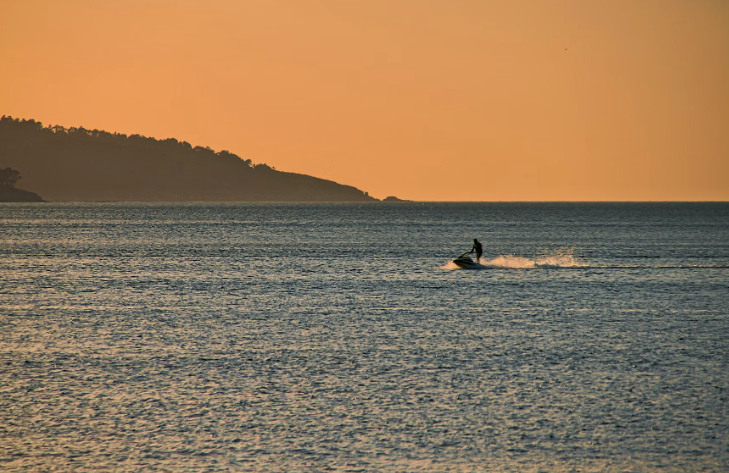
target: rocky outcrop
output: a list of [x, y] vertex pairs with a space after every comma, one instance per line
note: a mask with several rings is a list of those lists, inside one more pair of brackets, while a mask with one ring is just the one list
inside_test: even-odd
[[0, 202], [45, 202], [38, 194], [24, 190], [10, 187], [11, 188], [4, 188], [0, 187]]

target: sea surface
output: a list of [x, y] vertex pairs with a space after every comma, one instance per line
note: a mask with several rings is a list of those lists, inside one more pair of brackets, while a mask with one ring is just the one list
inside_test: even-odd
[[[333, 471], [516, 472], [729, 471], [729, 203], [600, 203], [188, 204], [0, 204], [0, 471], [43, 471], [296, 472]], [[470, 248], [474, 237], [484, 243], [484, 256], [477, 270], [461, 270], [448, 262]]]

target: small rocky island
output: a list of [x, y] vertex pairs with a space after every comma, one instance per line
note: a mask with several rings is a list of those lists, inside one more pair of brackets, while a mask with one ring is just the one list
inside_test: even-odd
[[412, 201], [400, 199], [394, 196], [389, 196], [382, 200], [382, 202], [410, 202]]
[[19, 172], [9, 167], [0, 170], [0, 202], [43, 202], [44, 200], [38, 195], [32, 192], [16, 188], [15, 186], [17, 182], [21, 177]]

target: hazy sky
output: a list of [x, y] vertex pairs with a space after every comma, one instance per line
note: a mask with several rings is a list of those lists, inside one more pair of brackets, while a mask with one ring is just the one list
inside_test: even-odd
[[389, 195], [419, 200], [729, 200], [729, 0], [266, 0], [144, 1], [0, 0], [0, 114], [63, 125], [184, 140], [275, 166], [279, 170], [304, 173], [355, 186], [381, 199]]

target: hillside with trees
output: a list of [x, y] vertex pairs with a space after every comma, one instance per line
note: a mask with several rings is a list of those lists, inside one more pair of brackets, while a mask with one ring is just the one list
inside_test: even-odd
[[0, 168], [9, 167], [22, 173], [24, 186], [52, 201], [132, 201], [155, 202], [185, 201], [316, 202], [376, 202], [367, 193], [353, 187], [305, 175], [278, 171], [265, 164], [256, 164], [227, 151], [216, 152], [208, 147], [192, 146], [188, 143], [172, 138], [160, 140], [135, 134], [128, 135], [97, 130], [44, 125], [34, 120], [22, 120], [4, 116], [0, 120]]

